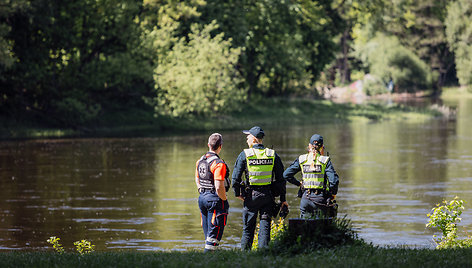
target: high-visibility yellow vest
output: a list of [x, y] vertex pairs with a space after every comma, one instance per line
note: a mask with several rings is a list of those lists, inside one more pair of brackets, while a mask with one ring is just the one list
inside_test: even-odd
[[302, 173], [303, 184], [304, 188], [309, 189], [322, 189], [329, 190], [329, 186], [325, 181], [325, 171], [329, 158], [328, 156], [323, 156], [318, 154], [314, 155], [312, 152], [307, 154], [301, 155], [299, 157], [299, 162]]
[[246, 160], [249, 180], [249, 185], [270, 185], [272, 181], [272, 173], [274, 165], [275, 155], [275, 151], [271, 149], [266, 148], [262, 149], [250, 148], [244, 150], [246, 156]]

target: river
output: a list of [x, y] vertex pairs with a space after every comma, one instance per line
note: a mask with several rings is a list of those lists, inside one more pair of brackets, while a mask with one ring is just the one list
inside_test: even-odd
[[[154, 138], [104, 138], [0, 141], [0, 250], [33, 250], [52, 249], [45, 241], [51, 236], [57, 236], [66, 249], [72, 249], [74, 241], [86, 239], [93, 243], [98, 251], [127, 250], [177, 250], [202, 249], [204, 240], [197, 203], [198, 196], [194, 182], [195, 162], [206, 150], [207, 136], [212, 133], [160, 137], [157, 132]], [[463, 235], [463, 227], [471, 231], [472, 222], [472, 99], [461, 99], [447, 104], [458, 108], [457, 120], [451, 121], [436, 119], [420, 122], [391, 122], [305, 125], [277, 127], [265, 127], [265, 145], [276, 149], [286, 168], [300, 154], [304, 153], [309, 138], [314, 132], [323, 135], [334, 166], [340, 177], [340, 184], [337, 199], [339, 206], [339, 216], [349, 218], [362, 239], [377, 245], [388, 246], [435, 247], [431, 237], [438, 232], [424, 226], [428, 220], [426, 215], [438, 202], [458, 196], [466, 202], [459, 229]], [[222, 242], [223, 248], [238, 248], [242, 230], [242, 203], [235, 198], [232, 189], [229, 193], [230, 213]], [[246, 146], [246, 137], [239, 131], [222, 132], [224, 141], [221, 157], [232, 167], [237, 156]], [[288, 184], [289, 219], [299, 215], [297, 188]]]

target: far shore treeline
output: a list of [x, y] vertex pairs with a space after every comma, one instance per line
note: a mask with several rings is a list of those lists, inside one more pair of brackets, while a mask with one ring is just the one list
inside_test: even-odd
[[242, 1], [188, 0], [184, 1], [164, 0], [77, 0], [73, 1], [51, 0], [0, 0], [0, 119], [4, 127], [30, 122], [38, 126], [54, 128], [75, 128], [99, 126], [107, 122], [119, 120], [118, 114], [134, 118], [179, 118], [219, 116], [236, 111], [241, 111], [245, 103], [275, 97], [298, 96], [320, 98], [320, 91], [362, 80], [364, 92], [369, 95], [389, 92], [414, 92], [420, 90], [432, 90], [437, 93], [444, 85], [467, 86], [472, 85], [472, 1], [468, 0], [317, 0], [266, 0]]

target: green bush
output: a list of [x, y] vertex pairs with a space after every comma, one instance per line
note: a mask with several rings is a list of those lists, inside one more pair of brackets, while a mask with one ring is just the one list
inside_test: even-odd
[[463, 239], [458, 239], [457, 230], [457, 222], [461, 221], [460, 217], [464, 208], [463, 203], [464, 205], [464, 200], [459, 200], [457, 195], [453, 200], [449, 202], [445, 200], [443, 202], [444, 205], [437, 204], [435, 208], [432, 209], [432, 213], [426, 215], [431, 219], [426, 225], [428, 227], [436, 227], [441, 231], [443, 236], [438, 239], [436, 235], [432, 236], [437, 245], [437, 249], [458, 248], [468, 248], [472, 247], [472, 238], [470, 237]]
[[193, 24], [188, 43], [184, 38], [180, 39], [160, 62], [154, 74], [157, 87], [156, 110], [159, 114], [163, 114], [178, 117], [190, 114], [203, 115], [210, 115], [218, 112], [234, 110], [245, 97], [245, 90], [239, 88], [241, 78], [235, 66], [238, 60], [240, 49], [231, 48], [231, 40], [223, 40], [223, 32], [212, 37], [211, 32], [217, 29], [218, 25], [214, 22], [201, 29]]
[[76, 250], [81, 254], [83, 254], [90, 253], [94, 251], [95, 245], [93, 245], [90, 241], [86, 240], [81, 240], [79, 241], [75, 241], [74, 244], [76, 246]]
[[413, 92], [422, 89], [431, 89], [433, 82], [433, 74], [428, 65], [412, 52], [405, 47], [401, 45], [396, 37], [390, 37], [383, 35], [378, 35], [364, 45], [357, 45], [355, 53], [356, 57], [364, 63], [369, 69], [372, 75], [379, 78], [385, 86], [392, 78], [396, 88], [402, 91]]
[[363, 89], [366, 94], [370, 96], [386, 93], [388, 92], [386, 87], [382, 80], [378, 77], [370, 75], [371, 76], [365, 76], [363, 80]]
[[457, 76], [461, 85], [465, 86], [472, 84], [472, 46], [470, 41], [472, 37], [472, 33], [470, 30], [470, 26], [472, 22], [472, 3], [468, 0], [459, 0], [457, 1], [451, 1], [448, 7], [448, 14], [445, 21], [446, 29], [446, 34], [449, 46], [454, 53], [456, 66]]
[[48, 243], [52, 245], [55, 251], [59, 253], [63, 253], [64, 252], [64, 248], [63, 248], [62, 244], [59, 243], [60, 238], [53, 236], [47, 240]]
[[[81, 254], [85, 254], [93, 252], [95, 247], [90, 241], [82, 239], [84, 240], [76, 241], [75, 240], [74, 244], [76, 247], [77, 252]], [[52, 236], [46, 241], [50, 244], [51, 244], [56, 252], [61, 254], [65, 252], [63, 246], [59, 242], [60, 238], [56, 237], [57, 236]]]
[[[272, 241], [277, 238], [286, 230], [286, 226], [283, 218], [279, 218], [279, 220], [275, 222], [275, 219], [271, 221], [270, 240]], [[258, 235], [260, 228], [260, 226], [258, 222], [252, 246], [252, 250], [257, 250], [258, 244]]]
[[457, 74], [459, 81], [461, 85], [472, 85], [472, 45], [461, 42], [462, 46], [457, 49], [455, 53]]
[[57, 112], [61, 114], [61, 120], [65, 121], [69, 125], [78, 125], [83, 124], [92, 120], [96, 118], [101, 110], [101, 106], [98, 104], [94, 104], [85, 100], [80, 100], [77, 98], [71, 97], [67, 97], [62, 100], [55, 103], [54, 105]]
[[323, 248], [330, 248], [340, 246], [359, 244], [366, 244], [363, 240], [359, 238], [357, 234], [353, 229], [351, 221], [345, 217], [343, 218], [337, 218], [333, 220], [322, 220], [313, 228], [304, 228], [309, 231], [305, 231], [301, 236], [299, 231], [291, 230], [288, 228], [282, 228], [277, 235], [271, 242], [270, 246], [267, 250], [274, 254], [308, 254]]

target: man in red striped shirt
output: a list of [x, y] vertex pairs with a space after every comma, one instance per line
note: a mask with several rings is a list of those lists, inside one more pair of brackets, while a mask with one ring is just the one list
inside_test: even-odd
[[201, 223], [205, 237], [205, 252], [216, 250], [222, 237], [227, 218], [229, 206], [226, 194], [229, 188], [229, 183], [225, 188], [225, 181], [229, 176], [229, 170], [226, 164], [218, 155], [221, 151], [222, 147], [222, 136], [218, 133], [213, 133], [208, 140], [208, 145], [209, 151], [205, 154], [197, 161], [196, 166], [195, 181], [200, 195], [198, 201], [201, 214]]

